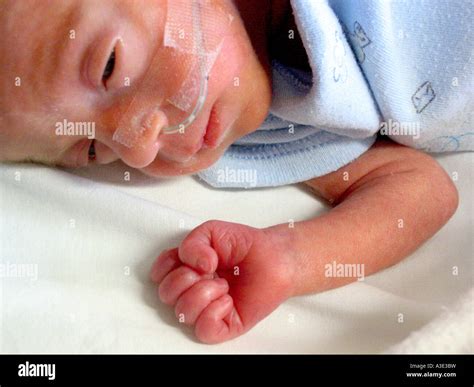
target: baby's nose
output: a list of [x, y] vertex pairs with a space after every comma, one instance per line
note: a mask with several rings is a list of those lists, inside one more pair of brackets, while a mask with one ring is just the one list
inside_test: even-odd
[[143, 168], [149, 165], [155, 159], [160, 147], [159, 135], [168, 124], [167, 116], [161, 110], [154, 109], [143, 115], [132, 117], [128, 123], [120, 126], [118, 130], [114, 133], [113, 139], [118, 145], [118, 153], [122, 160], [128, 165], [134, 168]]

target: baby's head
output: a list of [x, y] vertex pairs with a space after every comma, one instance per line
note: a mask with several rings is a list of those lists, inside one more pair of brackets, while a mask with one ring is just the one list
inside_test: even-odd
[[[0, 148], [0, 161], [32, 161], [71, 167], [85, 166], [89, 163], [107, 163], [120, 159], [130, 166], [156, 176], [168, 176], [191, 173], [206, 168], [218, 159], [230, 144], [258, 127], [268, 113], [271, 97], [268, 62], [264, 52], [256, 50], [237, 8], [238, 0], [194, 0], [200, 8], [189, 8], [190, 0], [1, 0], [0, 5]], [[216, 26], [208, 27], [206, 23], [220, 19]], [[203, 105], [199, 104], [199, 95], [206, 95]], [[190, 35], [195, 49], [188, 50]], [[201, 26], [193, 22], [198, 13]], [[180, 7], [187, 8], [180, 17]], [[187, 14], [194, 17], [188, 24]], [[187, 119], [186, 126], [182, 125], [183, 117]], [[208, 82], [202, 75], [209, 74]], [[182, 129], [170, 131], [173, 126]]]

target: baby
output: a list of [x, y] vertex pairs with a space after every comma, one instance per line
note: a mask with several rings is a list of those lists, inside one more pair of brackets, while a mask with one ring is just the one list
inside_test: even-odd
[[[1, 0], [0, 5], [0, 159], [5, 162], [30, 161], [73, 168], [120, 161], [149, 175], [163, 177], [198, 173], [213, 186], [246, 187], [235, 179], [218, 178], [223, 170], [253, 169], [259, 178], [249, 186], [272, 186], [302, 182], [334, 208], [318, 218], [261, 229], [219, 221], [208, 221], [192, 231], [179, 246], [161, 253], [152, 267], [151, 277], [163, 302], [174, 308], [178, 321], [193, 326], [198, 339], [205, 343], [220, 343], [245, 333], [290, 297], [318, 292], [345, 285], [358, 278], [354, 275], [330, 275], [327, 265], [362, 265], [366, 276], [398, 263], [438, 231], [455, 212], [459, 199], [453, 182], [433, 158], [415, 149], [414, 136], [385, 132], [406, 147], [377, 134], [382, 119], [397, 118], [397, 109], [403, 105], [414, 120], [423, 121], [422, 114], [444, 105], [439, 84], [418, 82], [411, 87], [365, 70], [376, 60], [376, 49], [390, 49], [375, 43], [369, 27], [350, 17], [370, 8], [362, 2], [345, 14], [342, 2], [271, 0], [100, 0]], [[390, 87], [409, 93], [406, 104], [390, 102]], [[82, 131], [81, 123], [93, 123], [93, 132]], [[457, 98], [466, 112], [469, 105]], [[436, 126], [431, 115], [428, 128]], [[427, 142], [441, 138], [439, 133]], [[379, 78], [388, 82], [380, 87]]]

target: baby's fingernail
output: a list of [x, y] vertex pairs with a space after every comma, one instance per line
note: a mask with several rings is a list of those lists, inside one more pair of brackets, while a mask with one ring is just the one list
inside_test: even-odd
[[223, 278], [216, 278], [215, 281], [220, 285], [218, 286], [227, 287], [228, 285], [227, 280]]
[[210, 272], [211, 270], [211, 268], [207, 259], [203, 258], [199, 258], [197, 262], [197, 267], [202, 271], [206, 273]]

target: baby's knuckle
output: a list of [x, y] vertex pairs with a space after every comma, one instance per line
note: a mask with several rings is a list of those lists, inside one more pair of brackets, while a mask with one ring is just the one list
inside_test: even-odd
[[218, 229], [224, 224], [224, 222], [217, 220], [208, 220], [200, 225], [199, 228], [200, 228], [211, 231]]

